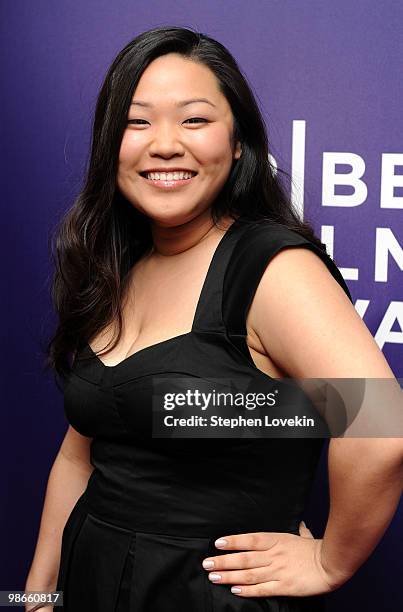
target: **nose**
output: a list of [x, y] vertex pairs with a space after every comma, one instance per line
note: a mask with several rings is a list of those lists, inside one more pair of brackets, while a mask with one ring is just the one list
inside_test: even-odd
[[184, 147], [180, 137], [179, 131], [179, 127], [170, 125], [167, 121], [166, 123], [159, 125], [149, 146], [149, 153], [151, 157], [158, 157], [169, 158], [175, 155], [184, 155]]

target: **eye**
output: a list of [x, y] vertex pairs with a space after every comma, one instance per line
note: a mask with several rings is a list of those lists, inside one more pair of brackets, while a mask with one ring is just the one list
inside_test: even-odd
[[[129, 119], [128, 121], [127, 119], [127, 124], [140, 125], [144, 125], [148, 123], [146, 120], [140, 119]], [[199, 123], [201, 122], [208, 123], [208, 120], [204, 118], [198, 117], [194, 117], [185, 121], [186, 124], [186, 122], [195, 123]]]
[[188, 120], [190, 122], [204, 122], [208, 123], [208, 120], [205, 119], [200, 117], [193, 117], [195, 118], [191, 118], [185, 121], [185, 124]]
[[143, 124], [148, 123], [147, 121], [140, 119], [131, 119], [126, 122], [129, 124], [137, 124], [137, 122], [143, 122]]

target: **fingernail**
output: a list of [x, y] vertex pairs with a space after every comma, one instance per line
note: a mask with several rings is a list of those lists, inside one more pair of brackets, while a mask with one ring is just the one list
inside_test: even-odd
[[234, 593], [241, 593], [242, 591], [243, 590], [239, 587], [234, 586], [232, 587], [231, 588], [231, 592]]
[[227, 545], [227, 540], [223, 539], [224, 538], [220, 538], [215, 541], [215, 546], [219, 548]]
[[302, 525], [306, 528], [306, 525], [304, 521], [301, 521]]
[[210, 560], [204, 560], [202, 564], [205, 569], [209, 569], [214, 567], [214, 561]]
[[217, 581], [221, 580], [221, 575], [216, 573], [210, 573], [209, 576], [208, 576], [211, 581]]

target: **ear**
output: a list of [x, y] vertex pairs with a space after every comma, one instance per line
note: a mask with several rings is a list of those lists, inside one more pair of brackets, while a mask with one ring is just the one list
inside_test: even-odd
[[234, 159], [238, 159], [241, 157], [242, 151], [241, 142], [237, 141], [234, 153]]

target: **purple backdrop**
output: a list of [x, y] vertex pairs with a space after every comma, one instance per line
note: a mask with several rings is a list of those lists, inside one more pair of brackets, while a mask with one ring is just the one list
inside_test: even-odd
[[[330, 250], [347, 281], [357, 309], [376, 338], [396, 376], [403, 377], [403, 306], [402, 277], [403, 261], [403, 191], [402, 112], [403, 5], [397, 1], [299, 0], [274, 1], [240, 0], [193, 2], [87, 0], [83, 3], [63, 0], [1, 2], [3, 111], [1, 125], [3, 216], [2, 254], [3, 268], [3, 412], [5, 423], [2, 432], [3, 495], [1, 500], [3, 537], [0, 590], [23, 589], [35, 545], [48, 473], [66, 430], [61, 397], [50, 377], [41, 371], [41, 344], [54, 323], [49, 297], [50, 275], [48, 236], [57, 221], [77, 192], [88, 152], [91, 117], [99, 85], [114, 55], [133, 37], [152, 26], [171, 25], [191, 26], [221, 41], [231, 50], [251, 83], [266, 118], [275, 162], [293, 175], [293, 196]], [[348, 584], [328, 596], [328, 611], [385, 610], [402, 608], [401, 574], [402, 504], [378, 548]], [[307, 523], [317, 537], [321, 537], [328, 508], [326, 465], [324, 453], [307, 513]]]

